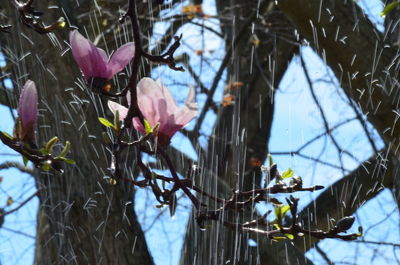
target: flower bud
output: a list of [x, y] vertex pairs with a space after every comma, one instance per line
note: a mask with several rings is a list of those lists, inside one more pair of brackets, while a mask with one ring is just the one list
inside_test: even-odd
[[38, 107], [37, 109], [38, 102], [37, 91], [34, 81], [28, 80], [22, 89], [17, 110], [18, 114], [18, 118], [16, 122], [15, 130], [16, 138], [23, 141], [28, 142], [32, 142], [34, 139], [34, 135], [37, 125], [37, 121]]

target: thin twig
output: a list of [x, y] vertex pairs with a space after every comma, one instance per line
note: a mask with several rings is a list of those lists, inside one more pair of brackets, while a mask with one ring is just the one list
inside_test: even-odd
[[208, 92], [206, 102], [205, 100], [204, 106], [199, 116], [192, 132], [195, 133], [199, 131], [201, 127], [209, 108], [212, 106], [213, 98], [214, 95], [219, 83], [223, 73], [229, 62], [231, 58], [231, 55], [239, 42], [243, 40], [243, 35], [256, 17], [252, 16], [242, 27], [235, 38], [232, 45], [228, 49], [222, 62], [215, 76], [212, 84]]
[[39, 193], [39, 191], [36, 191], [36, 192], [22, 202], [15, 208], [9, 211], [4, 212], [0, 214], [0, 218], [2, 218], [2, 217], [13, 213], [17, 211], [30, 201], [32, 199], [38, 195]]
[[310, 91], [311, 95], [320, 113], [321, 118], [322, 118], [325, 130], [327, 134], [336, 148], [338, 155], [338, 157], [343, 175], [345, 172], [342, 156], [342, 153], [344, 153], [355, 160], [355, 161], [359, 162], [357, 158], [353, 157], [355, 156], [340, 147], [340, 146], [334, 137], [330, 132], [329, 134], [329, 125], [326, 116], [322, 107], [315, 93], [312, 82], [307, 69], [303, 58], [301, 52], [300, 55], [300, 60]]
[[29, 173], [27, 174], [33, 175], [34, 173], [34, 169], [29, 167], [27, 167], [20, 163], [13, 161], [8, 161], [6, 162], [2, 162], [4, 163], [0, 164], [0, 170], [3, 169], [15, 168], [24, 173]]

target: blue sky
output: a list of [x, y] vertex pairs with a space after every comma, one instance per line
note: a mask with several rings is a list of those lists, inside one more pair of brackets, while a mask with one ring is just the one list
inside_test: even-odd
[[[26, 205], [16, 212], [5, 217], [5, 222], [0, 230], [0, 260], [2, 264], [32, 264], [34, 240], [31, 236], [35, 237], [36, 215], [39, 200], [34, 199]], [[36, 191], [33, 179], [30, 175], [22, 173], [15, 169], [0, 170], [0, 175], [3, 180], [0, 184], [0, 207], [4, 207], [9, 196], [11, 196], [15, 202], [4, 209], [8, 211], [15, 208], [21, 202], [32, 195]], [[0, 105], [0, 111], [2, 118], [0, 125], [0, 131], [5, 131], [12, 134], [13, 122], [9, 113], [9, 109]], [[22, 162], [21, 157], [16, 155], [11, 149], [2, 144], [0, 146], [1, 162], [6, 161], [15, 161]]]
[[[276, 94], [276, 106], [270, 146], [270, 152], [294, 150], [310, 139], [324, 130], [318, 113], [312, 100], [298, 59], [294, 58]], [[157, 209], [152, 194], [146, 190], [139, 190], [137, 194], [136, 211], [143, 226], [149, 246], [157, 265], [176, 265], [179, 259], [185, 224], [188, 216], [190, 204], [184, 198], [180, 200], [176, 216], [172, 220], [167, 209]], [[5, 229], [12, 229], [33, 236], [35, 235], [36, 210], [38, 206], [38, 201], [33, 199], [30, 203], [15, 213], [6, 217], [6, 221], [0, 232], [0, 260], [3, 265], [16, 264], [32, 264], [34, 247], [34, 239]], [[366, 231], [365, 240], [392, 242], [400, 242], [399, 221], [400, 217], [389, 191], [384, 191], [375, 199], [367, 203], [356, 213], [358, 222], [366, 227], [373, 226], [374, 228]], [[324, 240], [320, 245], [334, 261], [353, 261], [357, 255], [357, 264], [387, 264], [386, 258], [393, 258], [393, 248], [384, 246], [378, 247], [381, 256], [371, 261], [373, 245], [365, 245], [334, 240]], [[273, 156], [281, 170], [291, 167], [297, 175], [301, 175], [307, 185], [321, 184], [328, 185], [343, 176], [342, 172], [295, 156]], [[4, 206], [9, 195], [17, 202], [6, 209], [11, 209], [35, 192], [33, 178], [13, 169], [0, 171], [3, 180], [0, 184], [0, 207]], [[316, 93], [322, 104], [332, 126], [346, 118], [354, 117], [354, 114], [344, 101], [336, 83], [317, 82], [315, 86]], [[369, 157], [371, 152], [358, 122], [351, 122], [334, 132], [341, 145], [355, 153], [356, 157], [361, 161]], [[322, 63], [318, 56], [314, 54], [310, 48], [303, 48], [302, 51], [312, 80], [326, 79], [334, 75]], [[329, 139], [322, 139], [305, 149], [306, 154], [317, 155], [326, 146], [320, 159], [337, 163], [337, 155]], [[167, 68], [159, 67], [154, 73], [155, 78], [162, 77], [167, 85], [177, 79], [184, 84], [193, 82], [188, 74], [172, 73]], [[377, 16], [383, 7], [376, 1], [360, 0], [376, 25], [381, 25], [382, 19]], [[0, 127], [1, 131], [12, 132], [13, 123], [8, 109], [0, 105], [0, 113], [3, 118]], [[207, 36], [207, 48], [200, 43], [195, 48], [204, 48], [211, 51], [222, 45], [220, 40], [211, 34]], [[1, 159], [22, 161], [20, 157], [14, 155], [5, 145], [0, 145]], [[192, 43], [199, 34], [193, 26], [190, 30], [184, 29], [186, 43]], [[172, 145], [180, 148], [189, 146], [187, 140], [181, 135], [173, 138]], [[211, 130], [215, 118], [214, 114], [209, 114], [201, 131], [207, 132]], [[178, 101], [182, 102], [186, 96], [187, 87], [177, 86], [179, 90], [174, 91]], [[301, 205], [306, 205], [318, 194], [301, 194]], [[216, 14], [211, 1], [205, 1], [204, 8], [206, 14]], [[351, 170], [358, 165], [355, 161], [345, 157], [344, 162], [346, 168]], [[211, 83], [207, 78], [211, 70], [203, 66], [202, 77], [206, 86]], [[314, 250], [307, 252], [307, 256], [317, 261], [322, 261], [320, 255]], [[183, 45], [181, 50], [193, 54], [192, 45]], [[220, 100], [222, 96], [221, 87], [214, 99]], [[185, 148], [190, 156], [195, 157], [195, 151]], [[200, 105], [204, 102], [204, 95], [197, 98]], [[268, 207], [261, 205], [258, 210], [265, 211]], [[163, 26], [159, 25], [159, 33], [163, 32]], [[199, 60], [196, 56], [191, 55], [192, 60]], [[153, 222], [154, 218], [159, 218], [158, 222]], [[172, 80], [168, 75], [174, 75]]]

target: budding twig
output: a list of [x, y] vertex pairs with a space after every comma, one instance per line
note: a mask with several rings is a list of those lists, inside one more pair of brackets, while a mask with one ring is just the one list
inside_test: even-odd
[[[305, 234], [319, 238], [339, 238], [345, 240], [353, 240], [361, 234], [338, 235], [352, 225], [353, 217], [347, 217], [333, 229], [326, 231], [319, 230], [315, 231], [303, 228], [297, 221], [297, 211], [298, 199], [291, 196], [287, 201], [288, 205], [284, 206], [277, 206], [279, 211], [275, 212], [277, 219], [276, 223], [267, 222], [266, 218], [270, 211], [258, 218], [241, 223], [231, 222], [223, 212], [228, 211], [238, 214], [244, 211], [245, 207], [252, 207], [255, 203], [271, 201], [268, 195], [282, 193], [292, 193], [302, 191], [308, 191], [312, 192], [325, 187], [318, 185], [304, 188], [300, 177], [294, 178], [292, 184], [288, 185], [278, 179], [278, 174], [275, 166], [276, 174], [272, 174], [271, 179], [276, 178], [277, 184], [247, 191], [234, 190], [229, 198], [222, 198], [209, 194], [200, 187], [195, 185], [192, 180], [194, 173], [190, 169], [187, 173], [187, 178], [180, 179], [173, 163], [165, 151], [166, 146], [160, 146], [156, 148], [148, 147], [147, 143], [154, 144], [159, 131], [155, 130], [145, 136], [130, 143], [121, 139], [122, 132], [118, 132], [116, 140], [112, 146], [112, 162], [110, 168], [116, 180], [125, 181], [141, 188], [150, 187], [157, 201], [162, 205], [168, 204], [173, 213], [175, 207], [173, 198], [178, 190], [182, 190], [197, 210], [196, 220], [200, 227], [204, 229], [204, 222], [210, 220], [219, 222], [224, 226], [237, 231], [260, 234], [272, 239], [285, 238]], [[183, 67], [177, 67], [173, 55], [180, 45], [181, 36], [175, 37], [175, 41], [166, 52], [158, 56], [150, 55], [143, 50], [137, 14], [135, 0], [129, 0], [128, 11], [120, 18], [121, 23], [127, 17], [131, 19], [133, 30], [133, 36], [135, 43], [135, 54], [132, 61], [132, 73], [127, 86], [115, 96], [123, 96], [130, 90], [131, 102], [122, 130], [132, 129], [132, 118], [137, 117], [144, 123], [144, 118], [139, 108], [136, 88], [140, 63], [143, 57], [154, 63], [160, 63], [168, 65], [171, 69], [181, 71]], [[144, 179], [139, 181], [124, 177], [119, 167], [119, 163], [121, 151], [128, 146], [136, 147], [136, 163], [143, 175]], [[142, 152], [155, 156], [159, 156], [164, 165], [173, 177], [167, 177], [156, 174], [142, 161]], [[192, 193], [196, 192], [215, 202], [216, 207], [213, 211]], [[292, 217], [290, 226], [282, 225], [283, 211], [280, 207], [285, 208], [285, 213], [290, 210]], [[170, 183], [173, 188], [158, 187], [157, 180]], [[223, 65], [226, 65], [228, 59], [225, 59]], [[196, 127], [201, 125], [201, 120]], [[275, 229], [271, 229], [274, 223]]]
[[37, 32], [41, 34], [46, 34], [60, 28], [63, 28], [65, 24], [64, 20], [62, 17], [57, 21], [51, 25], [45, 26], [39, 18], [43, 13], [34, 9], [32, 5], [33, 5], [33, 0], [29, 0], [24, 3], [22, 3], [16, 0], [10, 0], [20, 14], [20, 18], [23, 24], [30, 28], [32, 28]]

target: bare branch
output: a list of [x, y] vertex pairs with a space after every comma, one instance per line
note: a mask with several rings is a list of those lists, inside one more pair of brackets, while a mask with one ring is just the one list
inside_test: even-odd
[[24, 173], [26, 173], [32, 175], [34, 174], [34, 169], [29, 167], [27, 167], [20, 163], [12, 161], [7, 161], [9, 162], [4, 162], [1, 164], [0, 165], [0, 170], [3, 169], [15, 168]]
[[37, 191], [22, 202], [15, 208], [11, 210], [3, 212], [4, 213], [0, 213], [0, 218], [2, 218], [7, 215], [11, 214], [19, 210], [20, 209], [31, 200], [36, 197], [39, 193], [39, 191]]

